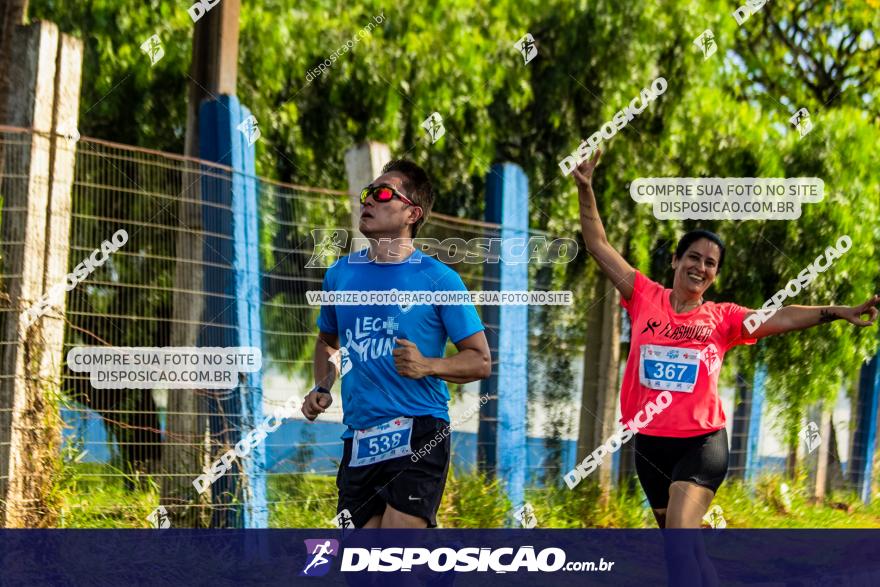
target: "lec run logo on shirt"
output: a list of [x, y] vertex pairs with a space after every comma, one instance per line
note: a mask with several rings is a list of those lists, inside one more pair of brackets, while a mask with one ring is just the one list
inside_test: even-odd
[[394, 340], [400, 325], [393, 315], [384, 319], [376, 317], [367, 316], [356, 318], [354, 332], [350, 329], [346, 329], [346, 341], [345, 346], [348, 350], [349, 357], [355, 351], [360, 362], [365, 362], [368, 358], [375, 359], [392, 354], [394, 347]]

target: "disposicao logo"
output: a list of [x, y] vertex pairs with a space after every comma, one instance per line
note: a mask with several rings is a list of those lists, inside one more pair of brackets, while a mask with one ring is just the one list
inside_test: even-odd
[[304, 576], [315, 577], [324, 576], [330, 569], [332, 559], [339, 553], [339, 541], [332, 539], [306, 539], [304, 540], [308, 556], [305, 567], [301, 572], [299, 576]]

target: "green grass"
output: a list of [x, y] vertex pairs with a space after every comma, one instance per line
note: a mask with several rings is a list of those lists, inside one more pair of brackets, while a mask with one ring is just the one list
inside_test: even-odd
[[[818, 505], [809, 500], [806, 479], [786, 480], [777, 474], [760, 478], [752, 492], [743, 482], [727, 480], [712, 503], [721, 507], [729, 528], [880, 528], [880, 499], [866, 506], [853, 494], [835, 494]], [[540, 528], [655, 528], [654, 518], [640, 490], [614, 490], [603, 505], [597, 484], [584, 483], [569, 491], [566, 486], [527, 489], [525, 498], [533, 507]], [[438, 526], [448, 528], [502, 528], [512, 507], [497, 482], [476, 473], [451, 471], [438, 516]], [[335, 478], [310, 475], [291, 475], [270, 477], [269, 499], [287, 502], [270, 508], [270, 526], [274, 528], [299, 527], [326, 527], [335, 514], [336, 495]], [[784, 498], [781, 489], [783, 482], [789, 486], [788, 499]]]
[[150, 479], [129, 477], [136, 489], [126, 489], [126, 476], [110, 465], [99, 463], [67, 463], [63, 467], [49, 500], [57, 505], [58, 527], [65, 528], [151, 528], [147, 517], [159, 504], [159, 488]]
[[494, 528], [500, 526], [499, 522], [504, 520], [511, 507], [499, 481], [477, 473], [459, 474], [451, 467], [438, 516], [438, 526], [450, 528]]
[[[781, 475], [769, 475], [761, 478], [755, 485], [754, 493], [742, 481], [727, 481], [720, 489], [713, 503], [721, 507], [728, 527], [739, 528], [880, 528], [880, 500], [876, 499], [869, 505], [862, 503], [854, 493], [837, 493], [829, 496], [819, 505], [812, 501], [804, 475], [793, 481], [784, 479]], [[783, 484], [789, 485], [788, 498], [784, 496], [781, 488]]]
[[267, 482], [267, 498], [269, 502], [269, 528], [323, 528], [332, 527], [331, 520], [336, 516], [337, 491], [334, 477], [305, 474], [291, 474], [287, 475], [270, 475]]
[[533, 506], [539, 527], [554, 528], [632, 528], [653, 527], [653, 517], [639, 492], [624, 489], [612, 492], [603, 506], [598, 485], [594, 483], [582, 483], [570, 491], [567, 486], [544, 488], [534, 488], [526, 491], [526, 501]]
[[[741, 481], [727, 480], [712, 503], [721, 507], [728, 528], [880, 528], [880, 498], [865, 506], [853, 493], [834, 494], [819, 505], [810, 500], [806, 476], [801, 474], [796, 480], [787, 480], [778, 475], [763, 476], [751, 489]], [[147, 517], [159, 503], [158, 485], [150, 479], [128, 477], [135, 489], [126, 488], [126, 476], [109, 464], [68, 462], [60, 468], [60, 474], [49, 500], [58, 513], [58, 526], [64, 528], [150, 528]], [[540, 528], [654, 528], [653, 517], [640, 491], [614, 490], [604, 504], [596, 483], [583, 482], [572, 491], [564, 487], [527, 488], [525, 499], [532, 504]], [[328, 528], [336, 512], [335, 477], [307, 474], [282, 474], [268, 477], [269, 524], [271, 528]], [[498, 482], [477, 473], [451, 470], [438, 516], [439, 526], [447, 528], [504, 528], [512, 507]], [[783, 483], [789, 486], [787, 498], [781, 489]]]
[[[599, 505], [599, 491], [595, 485], [583, 484], [571, 492], [566, 487], [545, 489], [532, 488], [526, 491], [526, 501], [532, 504], [540, 526], [558, 528], [610, 527], [650, 527], [653, 518], [642, 502], [641, 496], [632, 492], [616, 492], [610, 496], [608, 506], [604, 508]], [[438, 526], [446, 528], [503, 528], [513, 506], [504, 494], [500, 482], [474, 472], [459, 473], [451, 469], [438, 516]], [[327, 527], [336, 512], [336, 495], [335, 478], [311, 475], [287, 475], [270, 477], [268, 492], [270, 501], [282, 502], [270, 508], [270, 528], [301, 527]]]

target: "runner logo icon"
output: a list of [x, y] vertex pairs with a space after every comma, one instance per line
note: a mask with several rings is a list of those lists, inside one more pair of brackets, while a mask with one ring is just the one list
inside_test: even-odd
[[535, 38], [529, 33], [527, 33], [514, 44], [514, 48], [520, 51], [524, 59], [524, 64], [528, 64], [538, 53], [535, 43]]
[[151, 62], [151, 66], [155, 65], [165, 54], [160, 38], [154, 34], [140, 45], [140, 49], [149, 56]]
[[445, 129], [442, 117], [438, 112], [433, 112], [421, 125], [427, 132], [431, 140], [432, 144], [436, 142], [445, 135]]
[[723, 515], [723, 511], [721, 507], [717, 505], [713, 505], [711, 509], [704, 515], [703, 520], [706, 523], [713, 529], [722, 529], [727, 527], [727, 523]]
[[649, 319], [645, 328], [641, 332], [643, 335], [646, 331], [650, 330], [652, 336], [656, 334], [654, 329], [662, 324], [661, 321], [653, 321]]
[[347, 529], [355, 527], [352, 516], [348, 509], [344, 509], [336, 515], [330, 522], [336, 527], [340, 529]]
[[814, 422], [810, 421], [799, 433], [799, 436], [805, 441], [809, 453], [812, 453], [821, 443], [821, 437], [818, 425]]
[[250, 115], [236, 127], [246, 138], [249, 146], [254, 144], [261, 136], [261, 132], [259, 128], [257, 119], [252, 115]]
[[311, 231], [314, 244], [314, 249], [312, 255], [305, 265], [306, 268], [329, 268], [339, 257], [347, 241], [347, 234], [345, 230], [341, 229], [314, 229]]
[[304, 540], [308, 556], [305, 566], [299, 576], [303, 576], [316, 577], [323, 576], [329, 571], [331, 560], [339, 553], [339, 544], [337, 540], [331, 539], [307, 539]]
[[711, 375], [716, 371], [720, 369], [722, 362], [717, 347], [713, 344], [710, 343], [707, 347], [700, 351], [699, 356], [706, 366], [709, 374]]
[[526, 502], [518, 509], [514, 513], [514, 517], [520, 524], [524, 528], [530, 529], [535, 527], [537, 524], [537, 519], [534, 513], [534, 508], [530, 503]]
[[711, 29], [707, 29], [697, 37], [692, 43], [699, 48], [702, 52], [705, 60], [712, 56], [717, 50], [717, 45], [713, 33]]
[[810, 117], [809, 111], [805, 108], [800, 108], [789, 120], [792, 125], [797, 129], [801, 138], [803, 137], [811, 131], [813, 127]]

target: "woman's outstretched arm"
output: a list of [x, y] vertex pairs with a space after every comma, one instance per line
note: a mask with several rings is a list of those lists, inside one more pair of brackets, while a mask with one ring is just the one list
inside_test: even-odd
[[632, 297], [635, 279], [635, 270], [608, 242], [602, 221], [599, 215], [595, 197], [591, 184], [593, 173], [602, 151], [598, 149], [592, 159], [584, 161], [572, 171], [578, 190], [580, 210], [580, 222], [585, 243], [588, 253], [596, 260], [604, 274], [609, 278], [624, 298], [628, 300]]
[[[766, 336], [804, 329], [835, 320], [843, 319], [859, 327], [871, 326], [879, 315], [876, 307], [880, 301], [880, 295], [875, 295], [864, 303], [856, 306], [802, 306], [796, 305], [786, 306], [779, 309], [753, 332], [749, 333], [746, 325], [750, 316], [760, 316], [760, 312], [749, 314], [743, 322], [742, 336], [749, 338], [760, 338]], [[867, 320], [861, 319], [864, 314], [868, 316]]]

